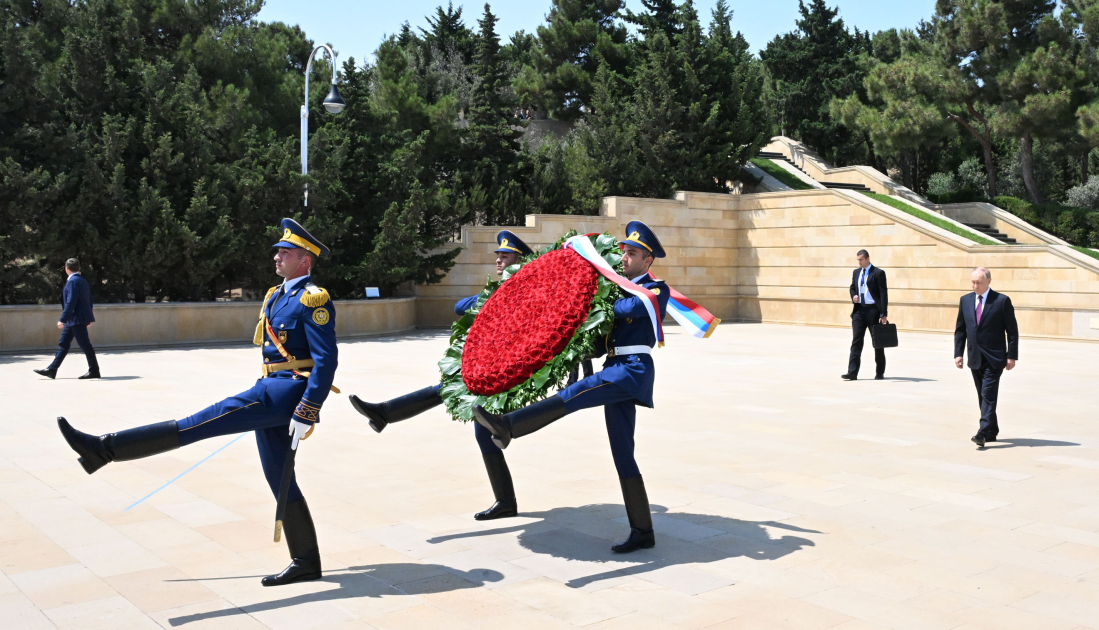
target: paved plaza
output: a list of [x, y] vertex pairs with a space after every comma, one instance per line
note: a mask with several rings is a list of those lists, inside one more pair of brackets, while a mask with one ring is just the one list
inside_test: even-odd
[[[450, 421], [440, 408], [375, 434], [347, 403], [347, 393], [378, 402], [434, 383], [448, 334], [436, 330], [341, 343], [335, 393], [323, 408], [322, 423], [297, 456], [299, 480], [316, 520], [326, 577], [318, 582], [263, 589], [258, 577], [281, 570], [288, 562], [285, 545], [271, 542], [275, 503], [262, 476], [253, 436], [217, 438], [141, 461], [112, 464], [89, 477], [57, 432], [55, 416], [65, 415], [78, 429], [98, 433], [182, 417], [251, 385], [258, 371], [258, 349], [248, 346], [101, 353], [102, 381], [77, 381], [85, 367], [80, 352], [71, 353], [55, 382], [33, 375], [46, 356], [0, 356], [0, 377], [8, 410], [0, 420], [0, 626], [6, 629], [407, 628], [696, 628], [1099, 629], [1099, 388], [1096, 344], [1022, 339], [1019, 367], [1003, 376], [999, 441], [980, 451], [970, 442], [979, 416], [971, 374], [953, 367], [950, 336], [902, 333], [901, 348], [888, 351], [887, 381], [841, 382], [851, 333], [844, 329], [727, 323], [708, 340], [696, 340], [669, 326], [667, 347], [656, 351], [656, 409], [638, 412], [637, 455], [653, 507], [657, 547], [618, 557], [608, 547], [626, 536], [628, 527], [600, 410], [577, 413], [507, 448], [522, 516], [481, 523], [471, 517], [493, 501], [471, 426]], [[141, 504], [130, 506], [213, 453], [208, 460]], [[863, 377], [873, 376], [872, 350], [864, 354]]]

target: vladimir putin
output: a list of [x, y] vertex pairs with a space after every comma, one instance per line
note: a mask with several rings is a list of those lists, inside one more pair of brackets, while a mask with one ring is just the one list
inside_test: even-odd
[[954, 361], [957, 368], [963, 368], [963, 349], [968, 346], [968, 362], [978, 394], [981, 413], [979, 431], [970, 439], [981, 448], [987, 442], [996, 441], [999, 430], [996, 411], [1000, 378], [1004, 369], [1013, 370], [1018, 358], [1018, 328], [1012, 304], [1009, 296], [990, 290], [991, 272], [987, 268], [977, 267], [971, 274], [972, 293], [965, 295], [961, 298], [955, 333]]

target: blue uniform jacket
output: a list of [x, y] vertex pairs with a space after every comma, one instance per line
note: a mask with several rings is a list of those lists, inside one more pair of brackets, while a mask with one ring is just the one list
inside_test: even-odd
[[63, 311], [60, 321], [66, 325], [85, 325], [95, 321], [93, 313], [90, 285], [79, 272], [70, 275], [63, 289], [62, 297]]
[[[608, 358], [599, 374], [604, 382], [615, 384], [633, 396], [640, 404], [651, 408], [653, 404], [652, 396], [655, 374], [653, 358], [648, 354], [615, 356]], [[641, 297], [631, 296], [616, 300], [614, 307], [614, 324], [605, 342], [608, 348], [639, 345], [654, 347], [657, 341], [650, 318]], [[665, 319], [670, 294], [665, 283], [646, 274], [635, 283], [654, 292], [658, 300], [660, 319]]]
[[455, 306], [455, 312], [459, 317], [464, 315], [467, 311], [475, 306], [480, 294], [478, 294], [459, 300]]
[[[264, 310], [267, 319], [286, 351], [296, 360], [312, 359], [315, 366], [301, 370], [309, 372], [308, 381], [294, 414], [297, 420], [310, 423], [319, 421], [319, 411], [331, 390], [338, 361], [338, 355], [335, 328], [336, 314], [334, 304], [328, 297], [327, 293], [313, 284], [311, 277], [307, 277], [288, 293], [279, 296], [277, 288], [266, 300]], [[267, 332], [263, 331], [262, 355], [265, 364], [282, 362], [286, 360], [271, 341]], [[292, 372], [276, 372], [270, 378], [295, 378]], [[309, 302], [317, 303], [316, 307], [307, 306]]]

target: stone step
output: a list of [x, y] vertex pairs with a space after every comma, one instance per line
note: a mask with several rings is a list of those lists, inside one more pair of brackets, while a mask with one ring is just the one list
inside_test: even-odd
[[821, 184], [828, 188], [849, 190], [863, 192], [872, 192], [871, 189], [861, 184], [838, 182], [826, 182], [822, 181]]
[[977, 223], [963, 223], [963, 225], [980, 232], [991, 238], [1005, 243], [1012, 244], [1018, 243], [1016, 239], [1008, 237], [1005, 233], [1000, 232], [993, 228], [989, 224]]

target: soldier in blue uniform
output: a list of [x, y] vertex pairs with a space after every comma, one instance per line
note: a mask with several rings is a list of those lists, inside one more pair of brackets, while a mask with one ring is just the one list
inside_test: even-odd
[[[643, 480], [634, 457], [634, 434], [637, 403], [651, 409], [655, 372], [651, 351], [657, 341], [652, 323], [642, 299], [632, 295], [616, 300], [614, 307], [614, 323], [606, 342], [607, 359], [602, 370], [574, 383], [547, 399], [510, 413], [499, 415], [488, 412], [481, 406], [474, 406], [474, 415], [478, 423], [493, 435], [493, 441], [503, 450], [512, 439], [530, 434], [573, 412], [603, 405], [613, 458], [619, 477], [631, 531], [627, 540], [612, 547], [614, 552], [629, 552], [655, 545], [650, 508]], [[663, 258], [665, 253], [654, 233], [641, 221], [632, 221], [627, 226], [628, 237], [622, 241], [624, 274], [633, 282], [652, 291], [657, 297], [661, 320], [666, 314], [669, 292], [665, 283], [650, 276], [648, 271], [655, 258]]]
[[[76, 430], [63, 418], [58, 418], [59, 429], [89, 475], [112, 461], [130, 461], [169, 451], [208, 438], [254, 430], [263, 470], [273, 493], [277, 496], [287, 449], [294, 448], [312, 432], [332, 385], [337, 363], [334, 306], [327, 292], [314, 284], [310, 275], [319, 257], [328, 255], [329, 250], [293, 219], [282, 220], [283, 238], [276, 244], [275, 271], [285, 282], [270, 289], [265, 297], [253, 341], [262, 348], [261, 378], [248, 390], [217, 403], [185, 419], [157, 423], [95, 437]], [[292, 562], [282, 572], [261, 579], [265, 587], [321, 578], [321, 563], [313, 520], [295, 478], [291, 481], [283, 526]]]
[[[475, 436], [480, 449], [494, 495], [495, 501], [489, 508], [474, 515], [475, 520], [490, 520], [517, 515], [517, 506], [511, 474], [501, 449], [494, 444], [488, 431], [474, 423]], [[369, 419], [370, 426], [379, 434], [388, 424], [411, 418], [443, 403], [439, 393], [440, 383], [382, 403], [368, 403], [353, 395], [349, 397], [354, 408]], [[496, 268], [498, 276], [522, 257], [534, 253], [525, 243], [510, 231], [505, 230], [497, 233]], [[454, 312], [460, 317], [476, 305], [479, 294], [457, 301]]]

